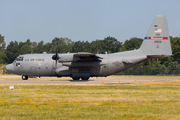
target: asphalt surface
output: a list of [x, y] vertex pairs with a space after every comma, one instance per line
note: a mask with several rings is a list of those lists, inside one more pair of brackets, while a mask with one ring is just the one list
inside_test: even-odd
[[153, 77], [147, 76], [113, 76], [105, 77], [91, 78], [88, 80], [73, 80], [70, 78], [62, 78], [58, 79], [53, 77], [46, 77], [48, 78], [43, 77], [41, 80], [41, 78], [37, 78], [25, 80], [20, 80], [21, 76], [15, 76], [9, 75], [11, 76], [0, 76], [0, 83], [17, 84], [126, 84], [138, 82], [149, 82], [166, 81], [173, 81], [178, 80], [180, 79], [177, 75], [177, 77], [171, 76], [173, 77], [157, 76], [158, 77], [154, 76]]

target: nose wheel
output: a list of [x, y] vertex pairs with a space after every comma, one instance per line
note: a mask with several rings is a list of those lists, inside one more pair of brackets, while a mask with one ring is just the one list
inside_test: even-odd
[[28, 76], [22, 75], [22, 80], [28, 80]]

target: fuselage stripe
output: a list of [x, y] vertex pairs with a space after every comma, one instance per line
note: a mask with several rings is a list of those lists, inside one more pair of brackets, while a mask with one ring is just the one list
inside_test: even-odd
[[146, 37], [143, 39], [161, 39], [168, 40], [168, 37]]

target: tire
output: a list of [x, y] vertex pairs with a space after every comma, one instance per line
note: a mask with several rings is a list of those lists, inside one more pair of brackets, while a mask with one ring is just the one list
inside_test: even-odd
[[28, 80], [28, 76], [22, 75], [22, 80]]
[[73, 77], [73, 80], [79, 80], [81, 78], [77, 77]]
[[90, 78], [88, 77], [83, 77], [80, 79], [84, 80], [88, 80]]

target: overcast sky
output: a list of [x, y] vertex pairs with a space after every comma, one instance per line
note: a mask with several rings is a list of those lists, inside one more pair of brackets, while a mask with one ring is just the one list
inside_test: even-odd
[[166, 16], [168, 22], [169, 30], [170, 35], [174, 37], [180, 35], [180, 0], [174, 0], [172, 1], [168, 0], [0, 0], [0, 34], [5, 37], [6, 45], [11, 41], [25, 42], [28, 38], [32, 41], [40, 42], [42, 40], [46, 43], [51, 41], [56, 37], [67, 37], [73, 41], [84, 40], [90, 42], [97, 39], [103, 39], [108, 36], [114, 37], [122, 42], [133, 37], [144, 38], [155, 16], [161, 14]]

